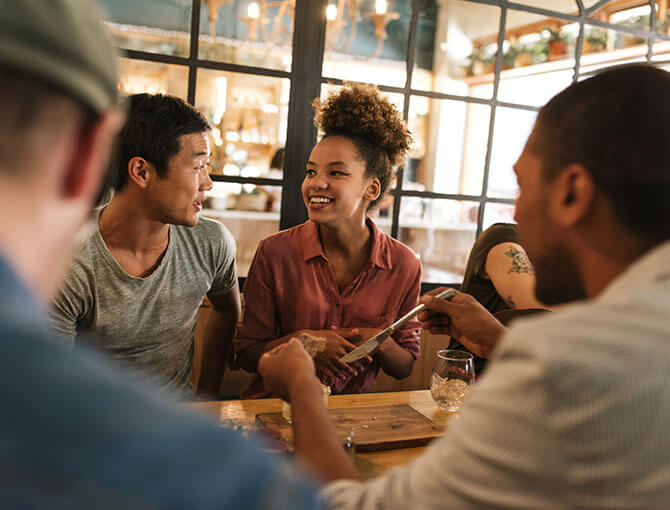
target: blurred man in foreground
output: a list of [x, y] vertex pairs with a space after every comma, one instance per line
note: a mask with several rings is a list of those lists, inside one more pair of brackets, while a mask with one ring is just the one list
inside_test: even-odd
[[[536, 270], [536, 295], [540, 301], [550, 304], [579, 301], [552, 315], [518, 321], [503, 336], [485, 376], [475, 387], [447, 434], [412, 463], [369, 482], [340, 481], [327, 486], [323, 495], [332, 508], [447, 508], [452, 509], [519, 508], [666, 508], [670, 497], [670, 398], [667, 380], [670, 364], [670, 190], [666, 143], [670, 136], [670, 73], [649, 66], [635, 65], [607, 71], [567, 88], [542, 108], [524, 151], [515, 166], [520, 191], [515, 214], [525, 249]], [[334, 437], [322, 404], [311, 360], [295, 339], [260, 359], [259, 369], [271, 390], [291, 400], [298, 457], [323, 479], [356, 478], [358, 473]], [[452, 305], [432, 298], [425, 301], [434, 312], [452, 313]]]
[[0, 0], [0, 175], [0, 356], [4, 363], [0, 376], [0, 508], [315, 508], [314, 490], [291, 471], [234, 433], [182, 411], [148, 391], [139, 390], [124, 382], [102, 362], [88, 352], [68, 350], [49, 335], [44, 309], [57, 286], [73, 248], [75, 236], [95, 201], [113, 140], [124, 119], [117, 109], [116, 58], [89, 2], [68, 0]]

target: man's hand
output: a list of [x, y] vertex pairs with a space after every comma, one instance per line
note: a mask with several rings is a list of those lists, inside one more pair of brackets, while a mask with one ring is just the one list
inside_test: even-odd
[[289, 342], [280, 345], [262, 355], [259, 361], [258, 370], [262, 377], [266, 389], [288, 401], [291, 386], [301, 380], [309, 380], [310, 376], [318, 383], [315, 374], [315, 363], [297, 338], [292, 338]]
[[315, 366], [311, 357], [297, 338], [291, 338], [288, 342], [280, 345], [262, 355], [258, 364], [258, 370], [262, 377], [266, 388], [273, 393], [290, 402], [293, 422], [293, 433], [296, 459], [319, 479], [324, 482], [340, 479], [360, 479], [360, 475], [349, 456], [343, 449], [338, 435], [323, 403], [323, 395], [319, 381], [315, 375]]
[[420, 302], [426, 305], [427, 310], [419, 314], [418, 318], [422, 323], [423, 328], [435, 334], [449, 334], [476, 355], [488, 359], [506, 328], [472, 296], [458, 292], [449, 300], [440, 299], [432, 296], [445, 288], [438, 288], [421, 297]]

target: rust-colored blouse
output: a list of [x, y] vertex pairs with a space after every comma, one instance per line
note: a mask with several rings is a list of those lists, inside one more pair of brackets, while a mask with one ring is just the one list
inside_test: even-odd
[[[317, 225], [310, 221], [268, 237], [259, 244], [248, 274], [244, 288], [245, 308], [243, 322], [234, 344], [237, 353], [253, 344], [270, 341], [302, 329], [320, 330], [329, 329], [333, 326], [346, 328], [361, 327], [385, 328], [417, 304], [420, 292], [421, 266], [418, 258], [411, 249], [377, 229], [373, 221], [368, 218], [367, 223], [372, 235], [370, 258], [360, 274], [340, 293], [320, 242]], [[322, 382], [330, 386], [333, 393], [361, 393], [371, 390], [381, 363], [376, 359], [357, 376], [345, 380], [322, 377]], [[420, 352], [419, 336], [421, 324], [415, 319], [408, 322], [393, 338], [417, 360]], [[242, 398], [257, 398], [270, 396], [263, 386], [260, 376], [256, 375], [242, 394]]]

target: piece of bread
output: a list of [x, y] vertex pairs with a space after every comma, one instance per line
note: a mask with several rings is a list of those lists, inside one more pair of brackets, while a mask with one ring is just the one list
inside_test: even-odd
[[303, 346], [309, 355], [314, 358], [317, 354], [325, 349], [326, 342], [326, 338], [312, 335], [306, 333], [302, 333], [296, 337], [302, 342]]

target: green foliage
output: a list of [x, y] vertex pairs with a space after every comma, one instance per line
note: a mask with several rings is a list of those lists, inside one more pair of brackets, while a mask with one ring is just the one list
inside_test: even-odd
[[589, 42], [596, 50], [601, 50], [606, 47], [608, 38], [606, 30], [598, 28], [592, 28], [586, 30], [584, 36], [585, 40]]
[[489, 45], [485, 46], [478, 44], [473, 47], [472, 53], [468, 57], [471, 65], [476, 62], [487, 63], [491, 63], [495, 61], [496, 53], [494, 45]]
[[560, 30], [555, 30], [550, 27], [546, 27], [542, 32], [542, 36], [547, 39], [548, 42], [568, 42], [568, 38], [566, 35], [562, 34]]

